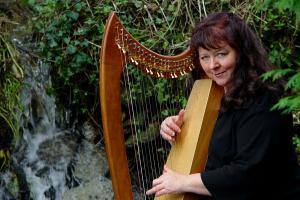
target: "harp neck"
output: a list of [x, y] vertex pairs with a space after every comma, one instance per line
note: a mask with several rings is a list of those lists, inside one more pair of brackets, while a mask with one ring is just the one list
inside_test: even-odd
[[103, 62], [108, 63], [110, 62], [116, 64], [132, 64], [144, 72], [152, 76], [158, 77], [169, 78], [176, 78], [184, 75], [192, 71], [196, 67], [193, 63], [192, 54], [190, 50], [188, 49], [178, 55], [172, 56], [161, 55], [152, 51], [141, 44], [131, 36], [121, 23], [120, 21], [113, 11], [109, 16], [103, 40], [102, 49], [102, 56]]

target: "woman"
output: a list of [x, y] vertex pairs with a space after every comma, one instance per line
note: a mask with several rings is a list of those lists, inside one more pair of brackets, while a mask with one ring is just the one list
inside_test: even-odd
[[[289, 200], [300, 199], [300, 170], [292, 143], [292, 115], [284, 115], [277, 111], [270, 111], [270, 109], [282, 94], [282, 84], [268, 83], [260, 80], [260, 75], [273, 68], [267, 63], [265, 51], [255, 35], [241, 18], [234, 14], [228, 13], [213, 13], [196, 26], [191, 39], [190, 46], [195, 56], [195, 61], [206, 75], [224, 88], [225, 94], [222, 100], [222, 105], [213, 133], [209, 149], [208, 159], [205, 171], [200, 174], [183, 175], [171, 170], [166, 166], [162, 175], [153, 181], [153, 187], [147, 191], [147, 195], [154, 194], [158, 196], [170, 193], [192, 192], [205, 196], [209, 199], [226, 200], [235, 200], [280, 199]], [[178, 115], [169, 117], [162, 122], [160, 134], [165, 140], [174, 141], [176, 134], [180, 134], [180, 128], [183, 122], [184, 111], [182, 109]]]

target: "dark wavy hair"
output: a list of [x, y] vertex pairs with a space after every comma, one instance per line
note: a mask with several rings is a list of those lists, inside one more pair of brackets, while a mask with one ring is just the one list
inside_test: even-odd
[[231, 13], [220, 12], [218, 13], [213, 13], [209, 15], [203, 20], [197, 24], [192, 33], [192, 36], [190, 42], [190, 47], [193, 53], [194, 64], [201, 69], [198, 50], [201, 47], [207, 49], [216, 49], [222, 47], [226, 43], [236, 50], [238, 56], [237, 65], [233, 74], [233, 86], [224, 95], [222, 104], [224, 108], [238, 108], [245, 105], [245, 103], [252, 99], [252, 100], [260, 93], [267, 89], [278, 92], [278, 98], [283, 88], [281, 84], [274, 84], [270, 82], [263, 82], [259, 77], [265, 72], [274, 68], [268, 61], [266, 57], [266, 52], [260, 41], [243, 19], [241, 19], [238, 15]]

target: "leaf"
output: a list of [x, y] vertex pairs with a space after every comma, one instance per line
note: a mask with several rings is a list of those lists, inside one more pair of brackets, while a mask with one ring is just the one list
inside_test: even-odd
[[77, 12], [72, 11], [68, 11], [67, 13], [66, 11], [66, 15], [70, 18], [75, 21], [78, 19], [79, 15]]
[[49, 41], [49, 47], [53, 48], [58, 46], [58, 43], [52, 38], [50, 38]]
[[62, 39], [64, 40], [63, 41], [67, 44], [71, 43], [70, 42], [70, 37], [66, 37]]
[[286, 88], [289, 89], [289, 88], [294, 89], [298, 88], [299, 90], [300, 86], [300, 72], [297, 73], [289, 79], [289, 80], [286, 85]]
[[275, 69], [267, 72], [261, 75], [262, 80], [265, 81], [271, 78], [272, 78], [272, 82], [273, 81], [277, 80], [290, 73], [294, 71], [294, 70], [287, 68], [289, 69]]
[[293, 7], [294, 1], [295, 0], [280, 0], [276, 2], [275, 5], [277, 8], [282, 9], [289, 9]]
[[66, 50], [67, 50], [67, 53], [70, 54], [74, 54], [77, 50], [77, 48], [75, 46], [71, 45], [69, 45]]
[[296, 110], [299, 110], [300, 108], [300, 95], [293, 95], [295, 96], [291, 96], [285, 97], [280, 99], [279, 102], [272, 107], [271, 110], [282, 110], [284, 114], [285, 113], [290, 113]]
[[73, 35], [85, 35], [89, 30], [89, 28], [85, 27], [79, 27], [74, 33]]
[[79, 12], [80, 12], [82, 8], [85, 4], [86, 3], [81, 2], [80, 3], [76, 3], [75, 6], [76, 11]]
[[143, 4], [143, 2], [138, 0], [134, 0], [133, 2], [136, 8], [141, 8]]
[[298, 23], [300, 22], [300, 1], [299, 0], [295, 0], [297, 1], [294, 1], [294, 10], [296, 14], [296, 18]]

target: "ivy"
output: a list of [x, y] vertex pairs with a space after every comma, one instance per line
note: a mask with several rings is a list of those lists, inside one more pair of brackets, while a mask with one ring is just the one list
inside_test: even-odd
[[[51, 67], [51, 75], [55, 78], [53, 82], [53, 88], [51, 90], [57, 98], [59, 102], [63, 102], [67, 103], [66, 107], [78, 107], [81, 114], [93, 113], [97, 108], [98, 103], [95, 98], [98, 93], [98, 58], [101, 44], [100, 37], [103, 33], [103, 26], [105, 17], [105, 10], [98, 6], [98, 1], [91, 2], [87, 1], [57, 0], [35, 1], [26, 1], [33, 13], [32, 21], [34, 30], [38, 33], [37, 37], [40, 42], [37, 54], [42, 54]], [[106, 9], [111, 6], [105, 6]]]

